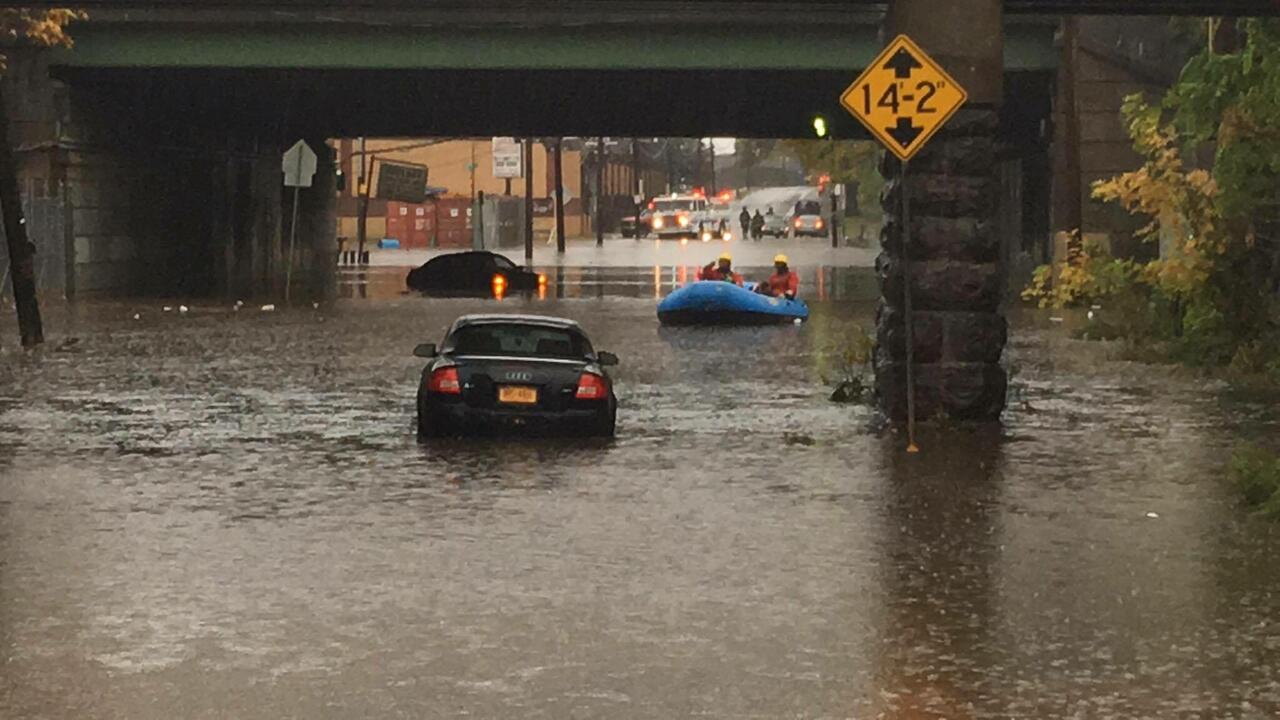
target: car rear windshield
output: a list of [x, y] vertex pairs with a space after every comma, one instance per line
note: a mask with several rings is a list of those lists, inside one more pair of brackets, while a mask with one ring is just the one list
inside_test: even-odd
[[694, 201], [690, 200], [662, 200], [655, 202], [655, 209], [659, 212], [689, 211], [694, 209]]
[[459, 355], [501, 355], [574, 359], [583, 359], [593, 354], [591, 344], [580, 334], [571, 330], [535, 325], [497, 323], [465, 326], [457, 330], [449, 339], [452, 352]]

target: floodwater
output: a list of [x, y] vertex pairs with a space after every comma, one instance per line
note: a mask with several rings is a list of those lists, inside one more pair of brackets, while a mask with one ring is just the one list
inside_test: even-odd
[[[925, 431], [915, 457], [865, 409], [826, 401], [848, 335], [872, 322], [861, 280], [833, 270], [806, 326], [712, 330], [659, 328], [652, 298], [678, 280], [678, 268], [553, 279], [545, 299], [433, 300], [398, 295], [398, 281], [350, 275], [336, 306], [272, 312], [194, 304], [186, 315], [143, 301], [51, 307], [51, 345], [39, 355], [0, 354], [0, 717], [9, 718], [851, 718], [1270, 718], [1280, 715], [1280, 532], [1243, 512], [1221, 469], [1238, 437], [1275, 438], [1280, 421], [1274, 400], [1236, 397], [1193, 376], [1110, 360], [1101, 349], [1065, 339], [1044, 317], [1019, 318], [1009, 353], [1015, 385], [1003, 428]], [[418, 444], [411, 425], [419, 362], [409, 353], [461, 313], [502, 309], [576, 317], [600, 347], [621, 355], [617, 441], [479, 440]], [[15, 335], [9, 308], [0, 324], [7, 348]]]

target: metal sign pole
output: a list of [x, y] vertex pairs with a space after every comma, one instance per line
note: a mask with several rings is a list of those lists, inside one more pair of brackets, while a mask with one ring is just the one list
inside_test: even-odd
[[907, 180], [908, 162], [904, 160], [899, 165], [899, 181], [901, 197], [901, 253], [904, 312], [908, 437], [908, 453], [919, 453], [915, 440], [915, 380], [914, 357], [914, 337], [911, 280], [910, 248], [911, 236], [910, 196]]
[[300, 187], [294, 186], [294, 192], [291, 228], [289, 244], [287, 251], [285, 299], [286, 305], [290, 299], [292, 281], [291, 281], [294, 262], [294, 252], [297, 230], [299, 206], [299, 197]]

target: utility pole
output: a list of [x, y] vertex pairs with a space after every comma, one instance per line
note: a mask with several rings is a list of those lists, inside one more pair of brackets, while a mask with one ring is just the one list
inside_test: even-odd
[[1076, 95], [1078, 52], [1078, 20], [1068, 15], [1063, 21], [1063, 42], [1062, 100], [1064, 116], [1063, 150], [1065, 155], [1065, 181], [1063, 185], [1063, 195], [1066, 206], [1063, 218], [1067, 235], [1067, 258], [1053, 258], [1052, 261], [1065, 261], [1078, 253], [1083, 232], [1083, 209], [1084, 197], [1081, 160], [1081, 138], [1078, 100]]
[[605, 160], [604, 149], [605, 137], [599, 137], [597, 149], [595, 207], [596, 243], [597, 247], [602, 247], [604, 242], [604, 225], [603, 221], [604, 197], [604, 166]]
[[705, 190], [703, 155], [703, 138], [698, 138], [696, 142], [695, 168], [694, 179], [695, 184]]
[[710, 164], [710, 187], [708, 191], [712, 195], [718, 194], [718, 190], [716, 168], [716, 156], [714, 138], [709, 138]]
[[476, 170], [477, 168], [475, 143], [474, 140], [470, 142], [470, 162], [468, 166], [470, 178], [470, 200], [474, 206], [476, 198]]
[[356, 190], [358, 199], [357, 206], [357, 252], [356, 265], [363, 265], [364, 261], [367, 236], [367, 222], [369, 199], [369, 188], [371, 183], [367, 172], [372, 169], [366, 165], [367, 161], [365, 137], [361, 136], [359, 140], [360, 156], [359, 172]]
[[632, 138], [631, 144], [632, 156], [632, 179], [631, 186], [634, 203], [635, 231], [634, 238], [639, 241], [641, 235], [641, 218], [643, 197], [641, 197], [640, 182], [640, 177], [641, 171], [637, 138]]
[[562, 138], [556, 138], [553, 147], [553, 164], [555, 204], [555, 221], [557, 248], [557, 253], [563, 255], [566, 250], [564, 214], [563, 173], [562, 164]]
[[26, 222], [23, 212], [16, 168], [13, 159], [8, 127], [8, 110], [2, 87], [0, 85], [0, 211], [3, 215], [3, 224], [7, 242], [13, 292], [18, 320], [21, 343], [24, 348], [31, 348], [44, 343], [42, 321], [38, 302], [34, 265], [35, 248], [28, 238]]
[[524, 160], [522, 169], [524, 177], [524, 231], [525, 265], [531, 269], [533, 261], [533, 216], [534, 212], [533, 201], [534, 184], [533, 179], [533, 142], [532, 138], [525, 138], [523, 145]]
[[674, 172], [671, 139], [669, 138], [665, 140], [665, 150], [667, 174], [667, 182], [666, 193], [672, 193], [674, 186], [673, 176]]

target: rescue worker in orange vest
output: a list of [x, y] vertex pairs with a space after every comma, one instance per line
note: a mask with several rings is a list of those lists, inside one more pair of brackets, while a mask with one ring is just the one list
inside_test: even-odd
[[793, 299], [797, 297], [799, 282], [798, 274], [790, 270], [788, 264], [788, 259], [785, 255], [779, 254], [774, 259], [775, 272], [764, 282], [757, 284], [757, 292], [774, 297]]
[[718, 258], [717, 263], [710, 263], [699, 270], [698, 279], [702, 280], [721, 281], [731, 282], [739, 286], [743, 285], [743, 277], [731, 269], [732, 259], [731, 254], [725, 253]]

